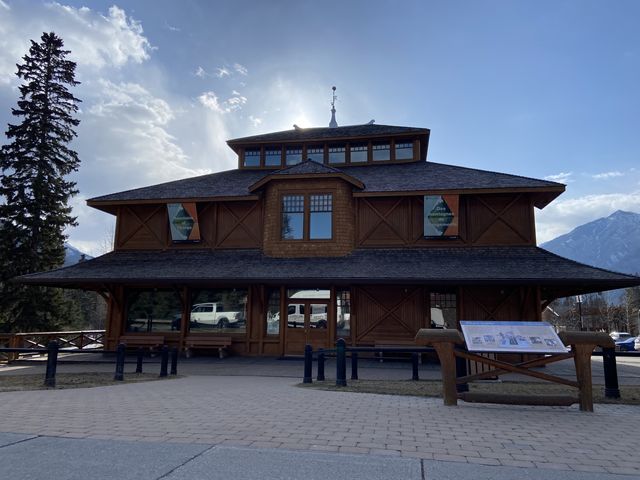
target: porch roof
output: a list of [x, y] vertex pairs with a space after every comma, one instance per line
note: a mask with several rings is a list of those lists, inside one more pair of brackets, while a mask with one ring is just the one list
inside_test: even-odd
[[640, 285], [640, 277], [613, 272], [589, 266], [558, 256], [538, 247], [528, 246], [505, 246], [501, 247], [464, 247], [399, 249], [358, 249], [346, 257], [275, 258], [266, 256], [259, 250], [231, 250], [175, 249], [163, 251], [117, 251], [64, 268], [22, 276], [17, 281], [27, 284], [93, 289], [99, 289], [115, 284], [158, 286], [176, 285], [217, 284], [235, 285], [252, 283], [309, 285], [332, 284], [416, 284], [445, 286], [468, 285], [540, 285], [546, 298], [607, 290]]

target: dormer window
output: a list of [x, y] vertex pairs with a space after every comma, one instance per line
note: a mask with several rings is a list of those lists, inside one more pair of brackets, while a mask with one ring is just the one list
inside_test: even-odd
[[311, 146], [307, 148], [307, 154], [306, 156], [307, 160], [311, 160], [320, 163], [324, 162], [324, 146]]
[[390, 152], [390, 145], [389, 141], [384, 143], [374, 143], [372, 146], [372, 155], [373, 161], [391, 161]]
[[287, 147], [286, 152], [286, 166], [294, 165], [298, 164], [302, 162], [302, 146], [297, 146], [295, 147]]
[[261, 152], [259, 148], [255, 149], [246, 149], [244, 153], [244, 167], [260, 167], [260, 158]]
[[265, 147], [265, 166], [280, 167], [282, 163], [282, 149], [279, 147]]
[[396, 142], [395, 147], [395, 160], [411, 160], [414, 158], [413, 147], [413, 142]]
[[314, 193], [316, 194], [292, 195], [286, 195], [282, 196], [281, 236], [282, 240], [331, 240], [333, 236], [332, 205], [334, 196], [330, 193]]
[[328, 158], [328, 162], [331, 164], [339, 164], [346, 163], [346, 149], [344, 145], [332, 145], [329, 147]]
[[368, 144], [352, 144], [350, 147], [350, 163], [366, 163], [368, 160]]

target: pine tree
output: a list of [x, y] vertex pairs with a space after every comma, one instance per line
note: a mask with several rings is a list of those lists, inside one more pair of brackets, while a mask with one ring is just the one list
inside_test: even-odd
[[17, 105], [11, 113], [23, 120], [17, 125], [9, 124], [6, 135], [10, 142], [2, 147], [0, 158], [0, 269], [0, 329], [7, 331], [29, 331], [54, 328], [68, 309], [59, 290], [41, 287], [26, 287], [9, 280], [14, 277], [61, 266], [64, 259], [64, 228], [76, 225], [76, 218], [72, 216], [68, 201], [77, 191], [73, 182], [65, 178], [79, 168], [78, 154], [67, 146], [76, 135], [74, 129], [80, 122], [72, 116], [78, 111], [78, 100], [67, 89], [78, 84], [75, 80], [75, 63], [65, 59], [69, 51], [63, 49], [63, 41], [53, 33], [43, 33], [40, 44], [32, 41], [29, 53], [23, 57], [23, 63], [17, 65], [17, 76], [23, 80]]

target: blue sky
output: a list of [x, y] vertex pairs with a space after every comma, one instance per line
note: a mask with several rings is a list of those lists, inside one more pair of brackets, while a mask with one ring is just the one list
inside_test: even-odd
[[640, 212], [640, 28], [640, 2], [631, 1], [344, 1], [340, 2], [284, 1], [203, 1], [51, 2], [0, 0], [0, 121], [5, 127], [18, 96], [15, 64], [44, 30], [60, 34], [78, 65], [76, 95], [83, 100], [76, 148], [83, 163], [76, 177], [81, 194], [72, 201], [80, 225], [68, 231], [70, 243], [94, 255], [108, 250], [114, 218], [85, 206], [85, 199], [103, 194], [234, 167], [235, 161], [225, 139], [301, 126], [328, 126], [331, 85], [338, 86], [337, 118], [340, 125], [364, 123], [374, 118], [377, 123], [426, 127], [432, 130], [428, 160], [565, 182], [568, 191], [537, 215], [538, 241], [544, 241], [619, 209]]

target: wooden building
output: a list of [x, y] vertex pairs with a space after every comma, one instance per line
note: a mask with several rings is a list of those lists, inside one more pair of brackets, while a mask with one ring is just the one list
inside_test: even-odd
[[543, 208], [564, 191], [563, 184], [427, 161], [429, 129], [368, 124], [352, 126], [291, 130], [231, 140], [227, 143], [238, 155], [238, 169], [97, 197], [87, 201], [90, 206], [116, 216], [115, 247], [112, 253], [68, 267], [22, 277], [23, 283], [96, 290], [108, 298], [107, 347], [113, 348], [122, 336], [161, 337], [169, 346], [216, 345], [216, 339], [227, 339], [235, 355], [299, 355], [307, 342], [315, 347], [330, 347], [341, 336], [354, 346], [411, 341], [420, 327], [457, 327], [460, 320], [539, 320], [546, 305], [558, 297], [638, 285], [640, 278], [598, 269], [559, 257], [536, 246], [534, 208]]

